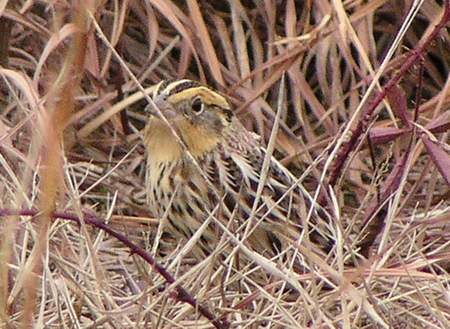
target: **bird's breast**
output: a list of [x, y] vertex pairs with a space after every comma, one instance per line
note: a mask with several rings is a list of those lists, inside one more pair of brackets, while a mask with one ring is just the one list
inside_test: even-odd
[[[166, 219], [170, 225], [167, 228], [177, 237], [181, 237], [190, 238], [198, 229], [202, 225], [210, 210], [212, 204], [208, 190], [208, 186], [203, 177], [190, 161], [184, 159], [179, 161], [149, 162], [147, 176], [147, 189], [148, 203], [153, 214], [161, 219]], [[202, 239], [210, 241], [214, 240], [212, 231], [207, 231], [202, 235]]]
[[168, 210], [168, 214], [178, 213], [181, 215], [191, 215], [193, 208], [204, 209], [208, 202], [208, 186], [202, 174], [189, 159], [181, 159], [177, 161], [153, 161], [149, 159], [147, 169], [147, 194], [152, 211], [161, 216]]

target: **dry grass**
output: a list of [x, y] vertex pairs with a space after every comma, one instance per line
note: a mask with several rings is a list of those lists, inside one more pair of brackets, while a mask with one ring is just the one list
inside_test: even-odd
[[[415, 5], [402, 6], [400, 1], [277, 1], [213, 0], [85, 1], [81, 3], [24, 1], [0, 2], [1, 119], [0, 124], [0, 326], [5, 328], [28, 327], [63, 328], [332, 328], [450, 328], [450, 201], [450, 144], [449, 13], [443, 11], [450, 1], [431, 0]], [[161, 79], [186, 77], [206, 82], [230, 97], [242, 122], [269, 143], [280, 98], [284, 108], [275, 142], [275, 156], [300, 178], [312, 197], [332, 214], [337, 243], [326, 260], [297, 245], [305, 270], [296, 273], [280, 260], [269, 261], [244, 246], [225, 260], [218, 254], [195, 262], [186, 250], [186, 241], [179, 243], [163, 235], [158, 252], [151, 251], [160, 221], [147, 211], [143, 183], [145, 161], [141, 133], [146, 121], [144, 92]], [[237, 246], [239, 242], [225, 237], [224, 242]], [[282, 76], [285, 98], [279, 93]], [[238, 260], [244, 254], [250, 261]]]

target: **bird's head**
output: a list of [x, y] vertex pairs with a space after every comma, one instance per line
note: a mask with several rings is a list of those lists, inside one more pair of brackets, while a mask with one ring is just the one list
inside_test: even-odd
[[234, 116], [227, 99], [217, 92], [195, 81], [183, 79], [173, 82], [167, 81], [163, 81], [157, 85], [153, 94], [153, 99], [156, 105], [169, 122], [174, 124], [180, 129], [189, 129], [194, 128], [199, 129], [203, 129], [208, 133], [220, 135], [231, 123]]
[[151, 111], [152, 117], [149, 122], [146, 134], [150, 152], [154, 154], [167, 153], [167, 157], [172, 158], [168, 149], [176, 149], [172, 153], [180, 155], [179, 144], [172, 132], [175, 131], [194, 155], [201, 155], [212, 150], [223, 141], [235, 119], [228, 100], [217, 92], [197, 82], [187, 79], [174, 81], [162, 81], [155, 88], [151, 98], [172, 127], [170, 129], [155, 111]]

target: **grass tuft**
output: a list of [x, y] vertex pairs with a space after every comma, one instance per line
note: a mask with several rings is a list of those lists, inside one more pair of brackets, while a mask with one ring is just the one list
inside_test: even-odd
[[[103, 1], [63, 2], [6, 2], [0, 6], [0, 315], [0, 327], [167, 328], [450, 328], [449, 289], [450, 251], [450, 171], [449, 137], [450, 121], [449, 37], [450, 1], [413, 2], [385, 1], [209, 1], [203, 0]], [[215, 252], [199, 262], [189, 253], [190, 243], [158, 234], [160, 220], [148, 211], [144, 195], [145, 151], [141, 141], [149, 92], [162, 79], [196, 79], [219, 90], [231, 100], [236, 114], [248, 129], [256, 132], [273, 155], [301, 180], [313, 202], [329, 212], [336, 243], [326, 258], [301, 244], [294, 246], [301, 269], [281, 259], [269, 259], [247, 247], [223, 226], [224, 235]], [[235, 249], [224, 258], [220, 251], [230, 245]], [[312, 216], [312, 209], [304, 207], [305, 222]]]

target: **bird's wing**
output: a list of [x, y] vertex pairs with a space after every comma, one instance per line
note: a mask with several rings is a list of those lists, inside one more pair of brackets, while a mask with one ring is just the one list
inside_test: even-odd
[[219, 178], [222, 183], [223, 191], [226, 195], [225, 202], [228, 209], [242, 222], [250, 220], [268, 232], [272, 232], [289, 236], [293, 240], [300, 239], [304, 227], [308, 227], [308, 235], [312, 241], [325, 246], [325, 250], [329, 248], [329, 236], [326, 226], [318, 224], [322, 222], [315, 211], [312, 222], [305, 223], [311, 204], [308, 193], [290, 171], [272, 156], [270, 155], [267, 173], [263, 174], [263, 164], [267, 155], [266, 150], [255, 140], [253, 146], [246, 149], [236, 149], [228, 144], [219, 152], [215, 161], [219, 170]]

